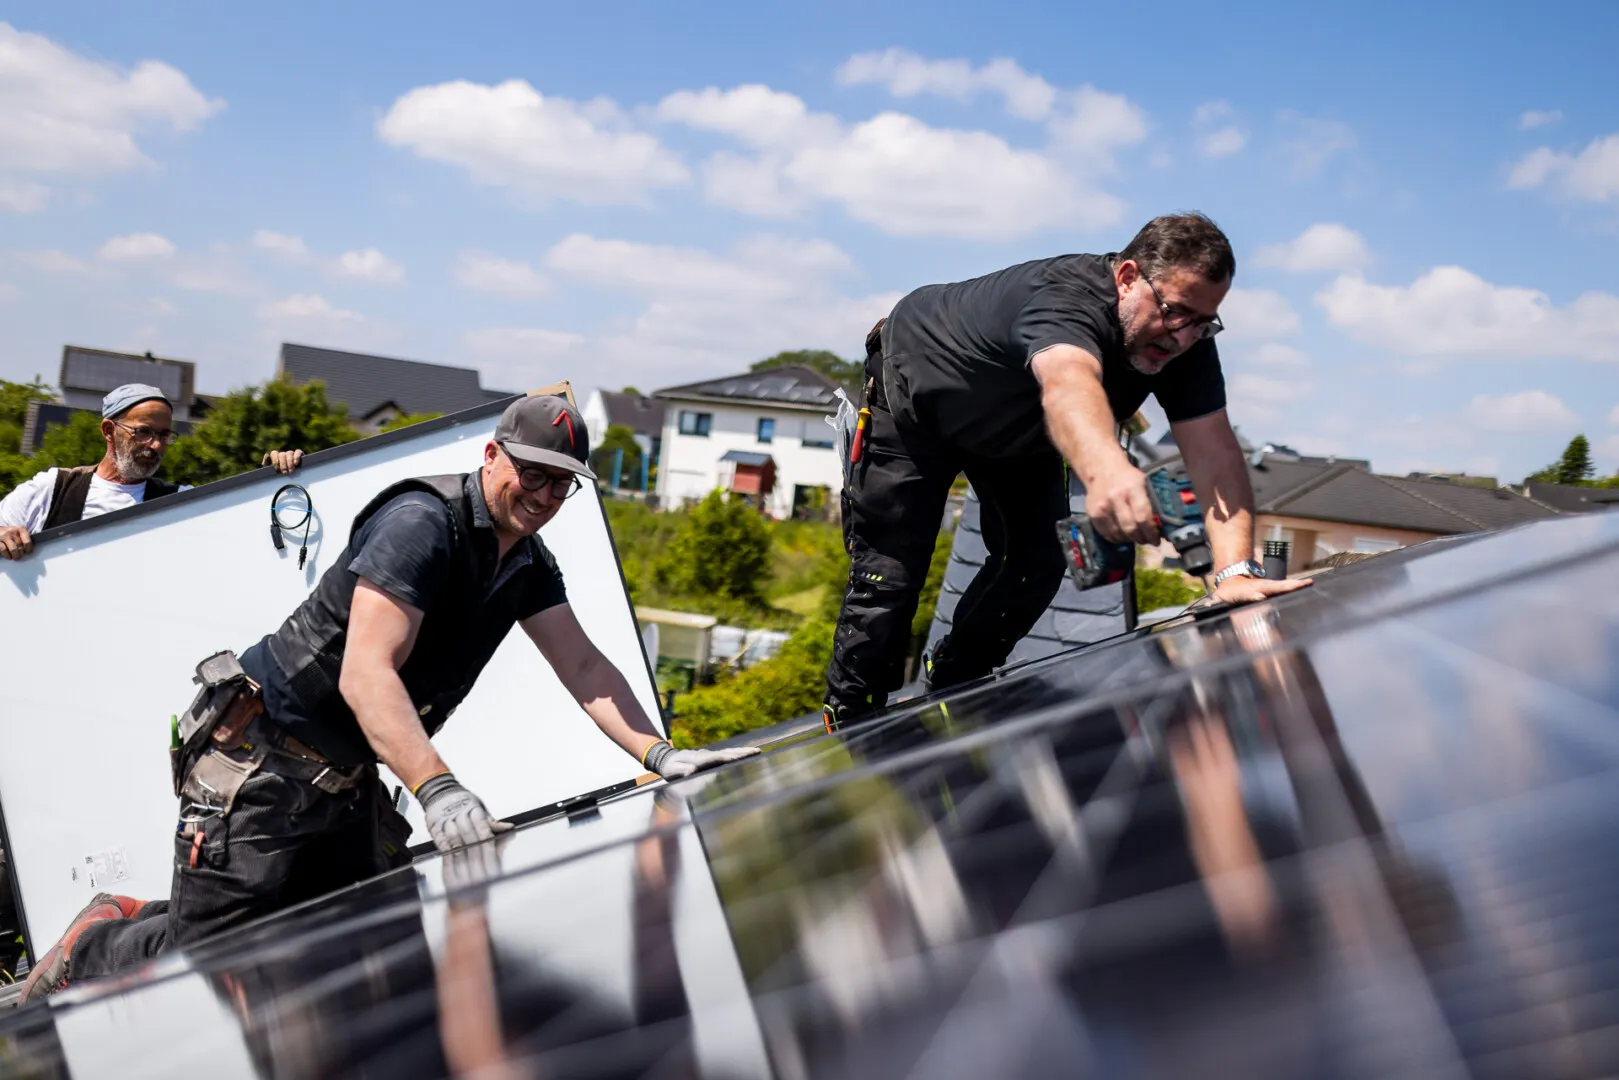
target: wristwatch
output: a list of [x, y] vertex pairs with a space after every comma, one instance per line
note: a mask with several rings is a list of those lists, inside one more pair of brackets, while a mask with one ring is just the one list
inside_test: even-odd
[[1247, 576], [1255, 578], [1265, 578], [1264, 567], [1253, 559], [1248, 559], [1234, 563], [1222, 569], [1215, 574], [1212, 580], [1216, 588], [1224, 581], [1230, 578], [1240, 576]]

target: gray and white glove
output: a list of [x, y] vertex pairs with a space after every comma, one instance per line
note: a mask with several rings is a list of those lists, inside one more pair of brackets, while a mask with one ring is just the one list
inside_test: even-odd
[[759, 747], [742, 747], [712, 750], [677, 750], [667, 742], [660, 741], [652, 746], [646, 753], [644, 760], [646, 767], [667, 780], [681, 779], [700, 771], [739, 760], [759, 753]]
[[445, 852], [491, 839], [495, 835], [509, 830], [514, 826], [492, 818], [480, 799], [457, 782], [452, 773], [446, 772], [423, 782], [413, 793], [422, 806], [428, 830], [438, 850]]

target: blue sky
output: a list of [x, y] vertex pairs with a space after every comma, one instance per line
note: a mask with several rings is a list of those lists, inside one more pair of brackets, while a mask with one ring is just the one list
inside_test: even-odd
[[1585, 432], [1605, 473], [1619, 469], [1619, 112], [1619, 4], [1565, 4], [1551, 20], [1520, 4], [1354, 4], [1323, 15], [1283, 4], [693, 5], [285, 4], [251, 12], [234, 5], [52, 3], [0, 4], [0, 377], [55, 376], [64, 342], [192, 358], [208, 393], [268, 378], [285, 339], [479, 367], [487, 385], [513, 389], [571, 377], [577, 387], [660, 386], [735, 371], [780, 348], [823, 347], [854, 357], [866, 327], [908, 289], [1059, 252], [1116, 250], [1152, 214], [1188, 206], [1210, 212], [1234, 239], [1240, 266], [1222, 340], [1233, 419], [1250, 439], [1369, 458], [1380, 471], [1465, 470], [1515, 480]]

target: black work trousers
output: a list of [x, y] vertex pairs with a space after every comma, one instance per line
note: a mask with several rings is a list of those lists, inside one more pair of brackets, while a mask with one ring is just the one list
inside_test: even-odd
[[883, 385], [881, 355], [875, 351], [867, 358], [871, 418], [860, 462], [851, 464], [842, 495], [844, 540], [851, 559], [850, 577], [836, 629], [826, 697], [836, 723], [855, 722], [885, 707], [888, 695], [902, 684], [914, 617], [953, 481], [963, 471], [979, 499], [986, 560], [956, 605], [951, 630], [933, 650], [930, 684], [936, 689], [987, 675], [1002, 663], [1047, 607], [1061, 583], [1065, 567], [1054, 524], [1069, 513], [1065, 467], [1055, 450], [1001, 460], [961, 451], [918, 424], [901, 421], [889, 409]]
[[175, 863], [169, 900], [147, 904], [135, 918], [94, 923], [77, 939], [69, 959], [68, 976], [71, 984], [112, 974], [177, 947], [183, 947], [410, 862], [405, 842], [410, 827], [394, 809], [372, 766], [364, 770], [355, 786], [332, 794], [305, 780], [278, 772], [272, 757], [245, 781], [227, 813], [199, 811], [183, 801], [174, 841]]

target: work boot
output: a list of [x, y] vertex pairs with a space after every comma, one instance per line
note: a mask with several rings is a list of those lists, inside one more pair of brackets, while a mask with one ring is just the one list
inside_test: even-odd
[[106, 896], [118, 905], [124, 919], [139, 919], [144, 917], [143, 913], [154, 901], [143, 901], [120, 895], [106, 894], [100, 894]]
[[19, 1005], [25, 1005], [66, 988], [69, 956], [73, 945], [86, 929], [97, 922], [126, 918], [124, 911], [119, 898], [105, 893], [98, 893], [74, 919], [58, 942], [45, 954], [31, 971], [25, 983]]

